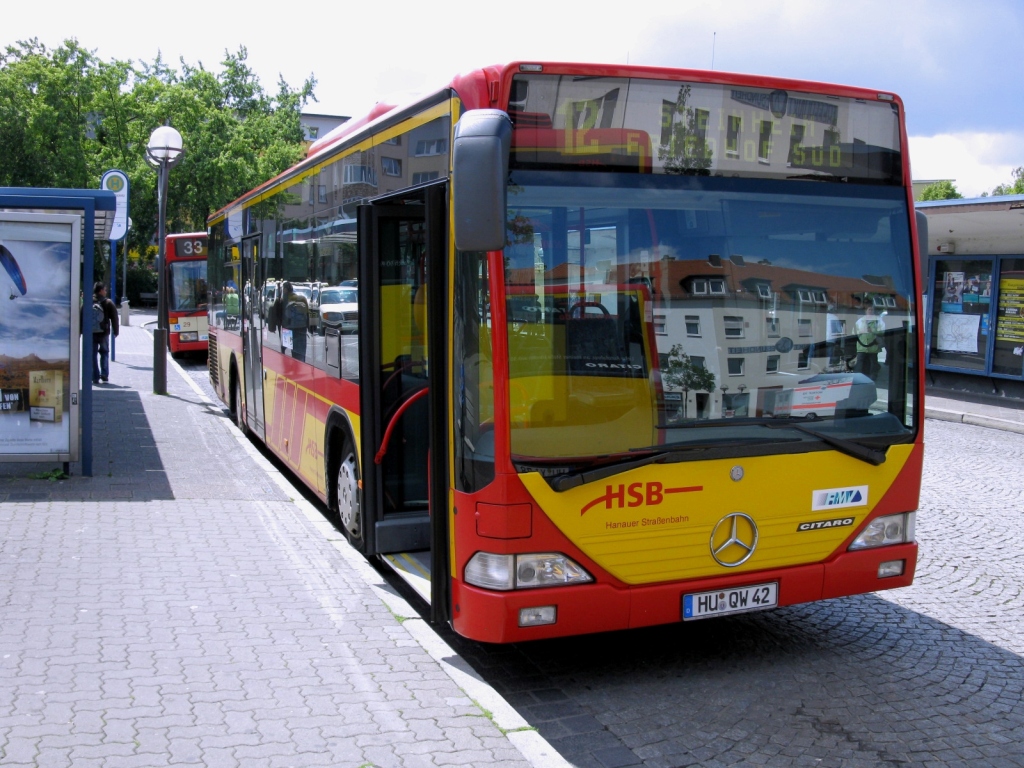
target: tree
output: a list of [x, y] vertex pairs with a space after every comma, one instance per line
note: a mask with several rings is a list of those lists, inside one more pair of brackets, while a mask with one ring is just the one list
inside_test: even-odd
[[689, 391], [702, 392], [712, 392], [716, 384], [716, 376], [701, 363], [694, 362], [692, 358], [684, 352], [681, 344], [676, 344], [671, 349], [667, 357], [666, 363], [662, 371], [662, 379], [670, 388], [682, 390], [683, 395], [682, 416], [686, 418], [687, 399]]
[[180, 70], [167, 66], [159, 55], [150, 65], [114, 60], [103, 62], [73, 39], [50, 51], [36, 39], [6, 47], [0, 59], [0, 186], [96, 188], [105, 169], [119, 168], [128, 175], [131, 187], [130, 207], [134, 226], [128, 237], [130, 249], [146, 252], [157, 227], [156, 173], [145, 161], [145, 147], [154, 128], [170, 123], [182, 134], [186, 154], [170, 177], [167, 208], [168, 232], [205, 229], [206, 216], [302, 159], [304, 148], [300, 119], [301, 108], [314, 97], [315, 80], [312, 76], [297, 90], [279, 80], [276, 96], [267, 94], [246, 62], [248, 51], [226, 52], [219, 74], [180, 61]]
[[[302, 107], [314, 97], [315, 79], [311, 76], [299, 90], [293, 90], [281, 79], [276, 96], [268, 96], [247, 64], [247, 50], [242, 46], [236, 54], [226, 53], [219, 75], [206, 70], [201, 63], [193, 66], [182, 61], [180, 73], [166, 66], [160, 58], [136, 72], [132, 90], [134, 115], [129, 122], [128, 140], [132, 146], [145, 147], [151, 132], [160, 124], [172, 124], [182, 135], [185, 151], [181, 162], [170, 175], [167, 209], [168, 231], [205, 230], [207, 216], [259, 184], [289, 168], [303, 157], [304, 148], [300, 117]], [[138, 152], [132, 197], [133, 219], [146, 225], [138, 227], [132, 245], [140, 246], [150, 241], [156, 225], [157, 204], [155, 174]]]
[[690, 85], [682, 85], [679, 90], [675, 104], [667, 101], [663, 116], [663, 120], [668, 132], [663, 133], [662, 143], [658, 150], [659, 159], [664, 160], [666, 173], [686, 175], [709, 175], [713, 160], [713, 154], [706, 140], [708, 112], [687, 106], [691, 91]]
[[1024, 167], [1018, 167], [1013, 170], [1012, 174], [1014, 181], [1008, 184], [1002, 184], [998, 186], [992, 191], [992, 195], [996, 196], [1009, 195], [1017, 195], [1024, 194]]
[[0, 159], [0, 185], [42, 187], [94, 187], [98, 185], [98, 176], [92, 179], [89, 158], [91, 153], [90, 136], [94, 116], [93, 107], [99, 74], [106, 72], [94, 56], [72, 40], [51, 51], [34, 39], [8, 47], [0, 57]]
[[954, 183], [948, 180], [943, 180], [932, 183], [925, 187], [920, 196], [920, 201], [928, 201], [952, 199], [962, 199], [962, 195], [957, 190]]

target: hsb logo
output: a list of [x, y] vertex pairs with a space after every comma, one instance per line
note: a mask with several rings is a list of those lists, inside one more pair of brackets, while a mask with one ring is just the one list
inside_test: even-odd
[[673, 488], [664, 488], [662, 483], [654, 481], [644, 483], [618, 484], [617, 486], [607, 485], [603, 495], [592, 500], [581, 509], [581, 516], [595, 506], [604, 501], [605, 509], [612, 509], [613, 505], [618, 508], [635, 508], [643, 505], [652, 506], [660, 505], [664, 500], [664, 494], [702, 491], [704, 486], [697, 486]]

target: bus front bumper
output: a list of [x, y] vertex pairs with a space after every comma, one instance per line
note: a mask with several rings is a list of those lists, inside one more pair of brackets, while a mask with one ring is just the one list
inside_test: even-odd
[[[601, 583], [571, 587], [562, 587], [506, 592], [488, 591], [453, 580], [452, 586], [453, 626], [460, 635], [483, 642], [503, 643], [645, 627], [682, 621], [683, 595], [772, 582], [778, 583], [778, 607], [907, 586], [913, 582], [918, 554], [918, 544], [911, 543], [843, 553], [824, 563], [770, 570], [749, 572], [713, 578], [637, 587], [620, 587]], [[555, 606], [555, 623], [524, 627], [519, 626], [520, 611]], [[879, 577], [880, 565], [902, 561], [902, 574]]]

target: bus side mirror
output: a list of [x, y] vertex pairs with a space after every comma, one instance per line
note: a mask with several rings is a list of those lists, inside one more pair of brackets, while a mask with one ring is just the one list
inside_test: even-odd
[[491, 109], [467, 110], [456, 124], [453, 148], [453, 193], [455, 240], [456, 248], [461, 251], [482, 251], [499, 250], [505, 247], [505, 231], [508, 169], [512, 132], [512, 122], [505, 111]]

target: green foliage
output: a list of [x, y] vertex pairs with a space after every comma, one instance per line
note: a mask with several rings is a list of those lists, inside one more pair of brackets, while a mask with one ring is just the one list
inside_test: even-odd
[[691, 391], [702, 392], [712, 392], [716, 384], [715, 374], [701, 364], [695, 363], [689, 355], [684, 352], [681, 344], [676, 344], [671, 349], [661, 373], [663, 382], [671, 389], [682, 390], [684, 396], [683, 403], [683, 414], [685, 418], [686, 398], [687, 393]]
[[141, 306], [140, 293], [155, 293], [157, 289], [157, 272], [151, 263], [141, 263], [137, 261], [129, 261], [127, 272], [127, 291], [123, 290], [123, 286], [117, 289], [120, 294], [128, 296], [129, 302], [132, 306]]
[[1013, 182], [999, 185], [992, 191], [992, 195], [996, 196], [1009, 195], [1017, 195], [1024, 194], [1024, 167], [1017, 167], [1012, 171]]
[[26, 476], [31, 479], [46, 480], [51, 482], [55, 482], [61, 480], [68, 479], [68, 476], [60, 469], [53, 469], [48, 471], [43, 471], [35, 473], [30, 473]]
[[948, 180], [941, 180], [933, 183], [924, 188], [921, 194], [920, 201], [928, 201], [952, 199], [962, 199], [962, 195], [957, 190], [954, 184]]
[[133, 230], [128, 234], [130, 248], [141, 250], [152, 241], [157, 227], [156, 172], [145, 162], [145, 147], [154, 128], [170, 123], [182, 134], [185, 152], [181, 163], [170, 173], [167, 212], [169, 232], [206, 230], [206, 216], [302, 159], [304, 148], [299, 112], [314, 96], [315, 80], [312, 76], [297, 90], [280, 80], [275, 95], [267, 94], [248, 65], [246, 48], [225, 55], [219, 74], [180, 61], [180, 70], [167, 66], [159, 55], [151, 64], [101, 60], [73, 39], [50, 51], [36, 39], [6, 47], [0, 61], [0, 186], [97, 188], [102, 172], [113, 167], [123, 170], [130, 178]]

